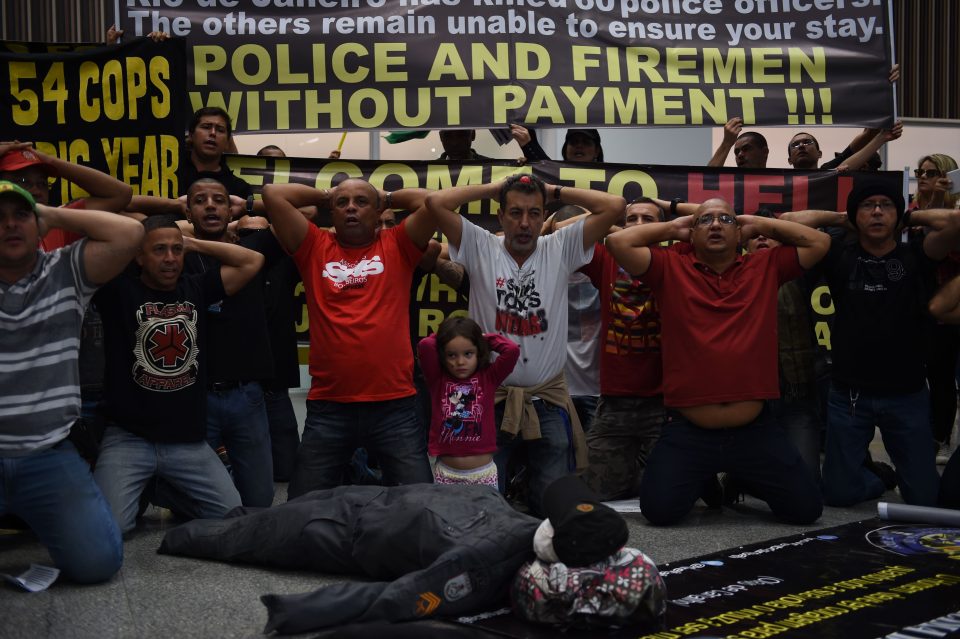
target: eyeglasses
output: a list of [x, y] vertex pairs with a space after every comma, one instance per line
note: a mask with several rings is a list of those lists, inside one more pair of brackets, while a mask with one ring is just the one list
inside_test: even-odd
[[937, 169], [921, 169], [919, 168], [914, 170], [914, 173], [917, 178], [933, 178], [938, 177], [942, 175], [941, 171]]
[[709, 226], [713, 224], [714, 220], [718, 220], [721, 224], [726, 225], [735, 224], [737, 220], [735, 216], [724, 213], [717, 216], [709, 214], [704, 214], [696, 219], [696, 225], [701, 226]]
[[875, 201], [867, 200], [860, 203], [858, 208], [863, 211], [874, 211], [878, 206], [881, 210], [888, 211], [893, 210], [896, 208], [894, 203], [889, 200], [883, 200]]
[[814, 145], [817, 143], [812, 139], [802, 139], [791, 142], [788, 146], [792, 149], [799, 149], [803, 147]]

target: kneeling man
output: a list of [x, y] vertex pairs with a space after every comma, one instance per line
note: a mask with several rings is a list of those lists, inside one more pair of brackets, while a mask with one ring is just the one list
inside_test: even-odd
[[[776, 517], [791, 523], [805, 524], [815, 521], [823, 511], [819, 488], [799, 455], [770, 414], [765, 401], [779, 396], [777, 365], [777, 294], [780, 284], [796, 278], [822, 258], [829, 248], [829, 236], [799, 224], [750, 215], [737, 216], [727, 202], [716, 198], [703, 203], [694, 215], [668, 222], [639, 225], [607, 237], [608, 250], [632, 276], [641, 276], [660, 302], [662, 325], [663, 391], [668, 420], [649, 459], [641, 487], [640, 504], [643, 515], [653, 524], [668, 524], [683, 518], [718, 472], [731, 472], [743, 490], [766, 501]], [[751, 255], [739, 255], [739, 244], [758, 234], [779, 240], [783, 246]], [[657, 245], [665, 241], [690, 242], [688, 250], [667, 250]]]
[[[242, 503], [229, 474], [215, 452], [206, 444], [205, 322], [207, 305], [239, 290], [256, 274], [263, 262], [262, 254], [239, 246], [184, 237], [171, 216], [153, 216], [144, 221], [145, 234], [138, 257], [139, 275], [123, 274], [104, 286], [94, 298], [103, 318], [106, 357], [105, 388], [106, 428], [94, 476], [123, 534], [134, 528], [139, 498], [152, 477], [161, 478], [176, 491], [176, 510], [189, 517], [219, 518]], [[222, 266], [197, 275], [182, 275], [184, 254], [191, 250], [216, 258]]]

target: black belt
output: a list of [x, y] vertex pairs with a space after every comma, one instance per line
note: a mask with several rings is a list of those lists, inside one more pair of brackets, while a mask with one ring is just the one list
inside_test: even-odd
[[251, 382], [247, 381], [235, 380], [234, 381], [212, 382], [208, 383], [207, 389], [211, 391], [224, 391], [236, 389]]

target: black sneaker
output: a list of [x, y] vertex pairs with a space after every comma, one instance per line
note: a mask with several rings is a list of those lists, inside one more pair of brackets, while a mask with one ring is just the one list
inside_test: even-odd
[[869, 460], [864, 465], [869, 470], [880, 478], [887, 491], [897, 488], [897, 479], [896, 472], [892, 466], [884, 462]]
[[700, 497], [704, 504], [711, 508], [720, 508], [724, 502], [724, 493], [722, 484], [717, 476], [713, 476], [705, 482]]
[[744, 501], [745, 497], [739, 482], [734, 475], [727, 473], [721, 473], [719, 480], [722, 490], [722, 505], [729, 506]]

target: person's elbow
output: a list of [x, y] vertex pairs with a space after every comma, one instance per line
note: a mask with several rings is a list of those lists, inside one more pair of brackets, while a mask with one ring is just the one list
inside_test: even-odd
[[928, 302], [928, 309], [931, 316], [937, 320], [942, 322], [954, 324], [959, 323], [956, 316], [957, 306], [957, 301], [948, 302], [945, 295], [937, 294]]

